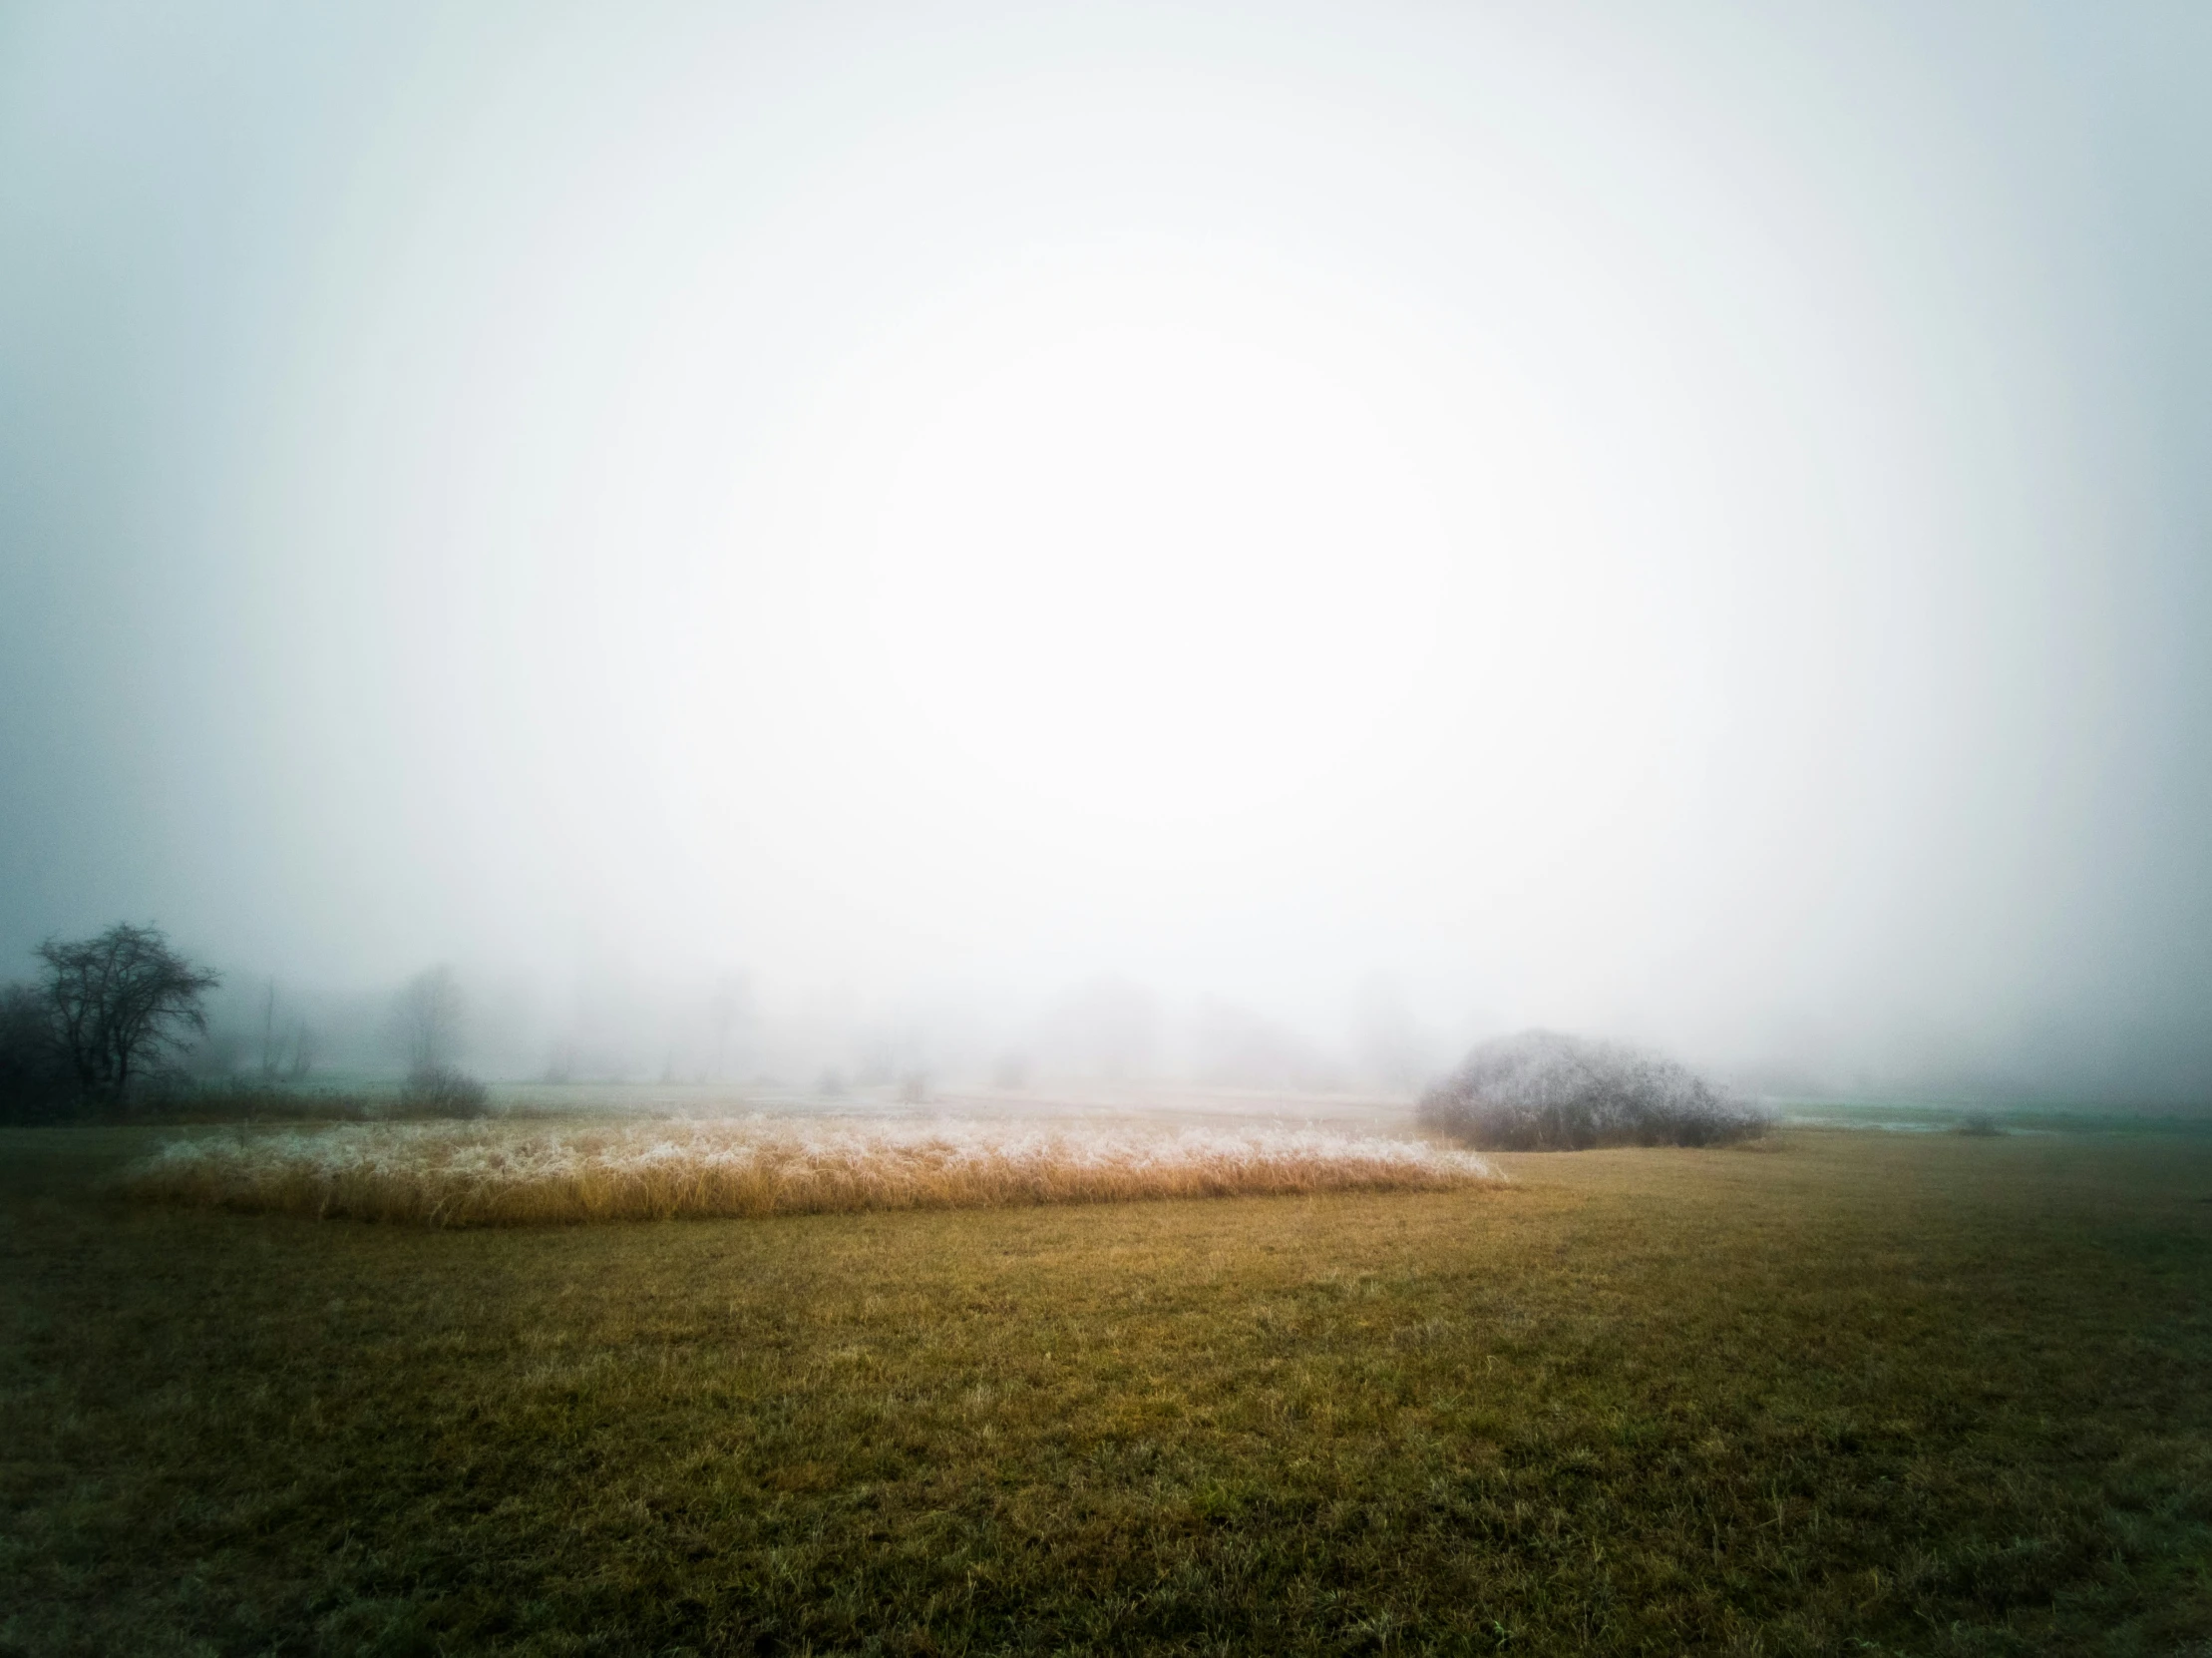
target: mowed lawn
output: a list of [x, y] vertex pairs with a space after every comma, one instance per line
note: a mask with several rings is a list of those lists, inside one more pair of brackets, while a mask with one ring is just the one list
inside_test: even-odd
[[136, 1131], [12, 1130], [0, 1146], [0, 1651], [15, 1653], [1353, 1652], [2183, 1653], [2212, 1641], [2212, 1138], [2190, 1134], [1965, 1137], [1798, 1130], [1754, 1148], [1505, 1157], [1511, 1190], [453, 1232], [138, 1206], [98, 1194], [100, 1176], [159, 1137]]

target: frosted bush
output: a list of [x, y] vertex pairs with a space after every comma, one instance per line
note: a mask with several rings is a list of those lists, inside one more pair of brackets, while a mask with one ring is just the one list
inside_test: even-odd
[[1540, 1030], [1479, 1043], [1455, 1072], [1422, 1095], [1417, 1112], [1420, 1123], [1477, 1147], [1504, 1150], [1562, 1150], [1614, 1145], [1711, 1145], [1756, 1136], [1771, 1126], [1768, 1116], [1754, 1104], [1722, 1089], [1674, 1061], [1630, 1047]]

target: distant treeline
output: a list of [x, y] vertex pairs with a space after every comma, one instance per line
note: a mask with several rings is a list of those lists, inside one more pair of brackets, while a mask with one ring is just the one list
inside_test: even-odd
[[342, 1119], [375, 1116], [476, 1116], [487, 1110], [487, 1089], [455, 1064], [461, 1006], [450, 972], [435, 968], [408, 983], [394, 1013], [410, 1067], [396, 1095], [310, 1093], [302, 1086], [314, 1062], [313, 1036], [302, 1022], [277, 1030], [271, 990], [259, 1074], [195, 1077], [182, 1062], [208, 1031], [204, 1002], [222, 977], [177, 951], [158, 927], [120, 923], [83, 940], [49, 939], [35, 951], [41, 970], [33, 980], [0, 986], [0, 1121], [21, 1123], [152, 1114], [206, 1120], [278, 1115]]

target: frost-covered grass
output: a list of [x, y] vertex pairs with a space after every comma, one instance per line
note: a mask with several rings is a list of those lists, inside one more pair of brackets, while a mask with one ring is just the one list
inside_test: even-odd
[[135, 1195], [230, 1208], [459, 1226], [1091, 1202], [1159, 1198], [1466, 1188], [1499, 1180], [1491, 1165], [1475, 1154], [1416, 1141], [1291, 1129], [1154, 1131], [1005, 1122], [859, 1122], [755, 1116], [717, 1121], [622, 1124], [347, 1124], [312, 1131], [242, 1132], [176, 1140], [124, 1175], [123, 1188]]
[[1417, 1110], [1421, 1124], [1475, 1146], [1495, 1150], [1566, 1150], [1621, 1145], [1717, 1145], [1762, 1135], [1772, 1123], [1767, 1113], [1672, 1060], [1631, 1047], [1543, 1031], [1532, 1031], [1480, 1043], [1453, 1074], [1424, 1093]]

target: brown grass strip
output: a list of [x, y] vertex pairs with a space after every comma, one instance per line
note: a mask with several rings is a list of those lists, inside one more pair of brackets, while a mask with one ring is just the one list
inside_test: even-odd
[[347, 1124], [312, 1131], [244, 1132], [177, 1140], [124, 1174], [122, 1189], [141, 1197], [232, 1209], [457, 1227], [1041, 1204], [1357, 1191], [1456, 1189], [1497, 1183], [1503, 1179], [1479, 1154], [1414, 1141], [1299, 1130], [1146, 1132], [1137, 1128], [1081, 1129], [977, 1122], [872, 1123], [752, 1117], [718, 1122], [562, 1127], [503, 1124]]

